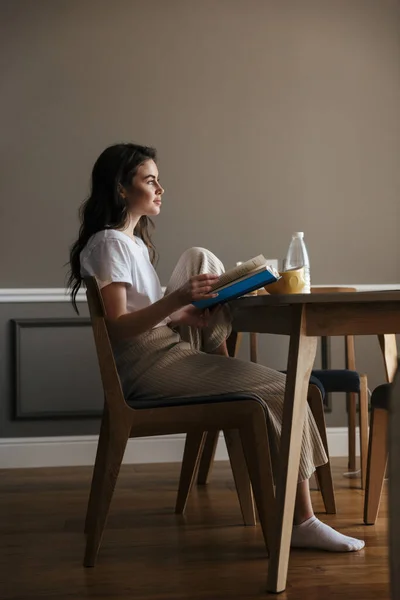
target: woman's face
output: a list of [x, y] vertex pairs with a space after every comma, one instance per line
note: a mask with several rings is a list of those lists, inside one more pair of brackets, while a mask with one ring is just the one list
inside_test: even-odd
[[159, 177], [157, 165], [153, 160], [149, 159], [139, 166], [135, 175], [132, 180], [132, 184], [129, 188], [125, 188], [126, 197], [131, 214], [137, 216], [154, 216], [160, 213], [162, 195], [164, 191], [159, 182]]

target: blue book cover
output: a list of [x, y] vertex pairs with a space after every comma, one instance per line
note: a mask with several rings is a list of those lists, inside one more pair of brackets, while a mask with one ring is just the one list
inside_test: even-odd
[[267, 269], [266, 269], [239, 281], [233, 282], [225, 287], [221, 290], [216, 289], [215, 291], [219, 295], [216, 297], [193, 302], [193, 305], [200, 309], [210, 308], [215, 305], [229, 301], [251, 292], [266, 285], [276, 281], [280, 278], [277, 277]]

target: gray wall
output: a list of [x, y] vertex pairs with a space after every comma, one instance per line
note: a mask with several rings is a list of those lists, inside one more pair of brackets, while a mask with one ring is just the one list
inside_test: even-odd
[[[311, 259], [313, 283], [394, 282], [400, 280], [398, 197], [400, 189], [400, 80], [399, 9], [396, 0], [154, 0], [146, 3], [134, 0], [0, 0], [1, 121], [0, 226], [1, 287], [63, 287], [68, 248], [78, 232], [77, 210], [88, 189], [89, 174], [94, 160], [107, 144], [129, 139], [158, 147], [160, 172], [166, 195], [154, 238], [161, 255], [158, 271], [164, 284], [180, 253], [190, 245], [204, 245], [218, 254], [227, 266], [261, 252], [271, 257], [283, 258], [293, 230], [304, 230]], [[375, 340], [358, 341], [358, 365], [370, 375], [372, 387], [384, 377]], [[283, 367], [286, 344], [268, 337], [261, 343], [261, 361], [276, 367]], [[345, 423], [342, 404], [329, 424]], [[343, 360], [339, 347], [334, 355], [337, 364]]]
[[69, 304], [61, 302], [46, 303], [0, 303], [0, 437], [15, 437], [76, 435], [94, 433], [99, 430], [99, 418], [103, 405], [103, 397], [91, 327], [76, 322], [86, 323], [87, 307], [82, 304], [81, 317], [76, 319]]

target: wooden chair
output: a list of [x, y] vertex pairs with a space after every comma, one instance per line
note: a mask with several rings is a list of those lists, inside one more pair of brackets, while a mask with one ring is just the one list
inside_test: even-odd
[[[87, 537], [84, 566], [94, 566], [100, 545], [112, 497], [127, 443], [129, 438], [180, 433], [189, 433], [196, 442], [190, 449], [196, 465], [204, 442], [204, 431], [223, 430], [239, 459], [242, 472], [248, 471], [267, 549], [270, 536], [271, 519], [266, 510], [273, 510], [275, 500], [267, 430], [265, 405], [258, 397], [248, 394], [226, 395], [197, 398], [172, 398], [160, 400], [138, 400], [124, 397], [114, 359], [106, 325], [105, 310], [95, 277], [85, 278], [88, 302], [105, 400], [104, 408], [85, 524]], [[187, 478], [183, 469], [181, 491], [187, 494], [194, 479]], [[178, 508], [183, 506], [181, 493], [178, 497]], [[187, 459], [189, 450], [184, 452]]]
[[388, 436], [389, 404], [392, 384], [387, 383], [377, 387], [373, 392], [371, 398], [371, 412], [366, 485], [364, 504], [364, 522], [367, 526], [375, 524], [379, 509], [388, 459]]
[[400, 516], [398, 508], [400, 501], [400, 438], [399, 434], [400, 428], [400, 381], [399, 370], [397, 367], [397, 373], [391, 391], [391, 400], [389, 410], [389, 433], [388, 437], [389, 455], [389, 540], [390, 574], [391, 586], [391, 596], [393, 599], [400, 598]]
[[389, 383], [378, 386], [374, 391], [371, 398], [371, 409], [366, 486], [364, 505], [364, 523], [370, 525], [374, 524], [378, 514], [385, 476], [388, 458], [389, 403], [392, 391], [392, 383], [396, 382], [393, 398], [399, 395], [399, 387], [397, 347], [395, 334], [380, 335], [380, 344], [385, 360], [386, 379]]

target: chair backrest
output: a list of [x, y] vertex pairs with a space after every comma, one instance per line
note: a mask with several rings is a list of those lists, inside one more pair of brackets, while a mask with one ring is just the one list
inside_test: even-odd
[[120, 380], [116, 366], [111, 344], [105, 320], [106, 315], [103, 300], [95, 277], [91, 276], [83, 279], [86, 287], [86, 293], [94, 338], [101, 378], [105, 396], [105, 400], [109, 410], [113, 411], [127, 406], [124, 397]]

